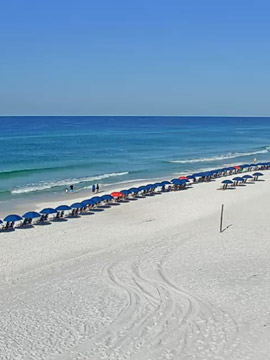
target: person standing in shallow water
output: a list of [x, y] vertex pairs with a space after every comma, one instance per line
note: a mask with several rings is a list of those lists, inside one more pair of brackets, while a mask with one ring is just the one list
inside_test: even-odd
[[92, 193], [95, 193], [96, 188], [94, 183], [92, 186]]
[[96, 184], [96, 191], [98, 194], [99, 190], [99, 184]]

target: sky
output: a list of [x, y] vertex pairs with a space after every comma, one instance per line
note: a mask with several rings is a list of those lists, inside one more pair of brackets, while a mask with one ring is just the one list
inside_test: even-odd
[[270, 116], [270, 4], [269, 0], [132, 0], [0, 0], [0, 115], [203, 115]]

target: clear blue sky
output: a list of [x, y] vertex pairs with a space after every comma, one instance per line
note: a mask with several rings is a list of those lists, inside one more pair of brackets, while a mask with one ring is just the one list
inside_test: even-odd
[[141, 115], [270, 115], [270, 0], [225, 0], [91, 0], [0, 0], [0, 115], [62, 114], [69, 115]]

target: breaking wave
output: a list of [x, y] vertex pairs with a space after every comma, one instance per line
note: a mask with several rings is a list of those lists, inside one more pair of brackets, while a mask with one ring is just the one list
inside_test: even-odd
[[268, 153], [270, 147], [266, 147], [265, 149], [251, 152], [246, 152], [240, 153], [240, 152], [224, 154], [222, 155], [218, 155], [211, 157], [206, 157], [190, 159], [180, 160], [172, 160], [169, 162], [174, 163], [186, 164], [191, 163], [210, 162], [219, 161], [237, 158], [242, 157], [246, 157], [255, 155]]
[[93, 176], [91, 177], [87, 177], [73, 178], [67, 179], [48, 182], [44, 182], [35, 184], [31, 184], [26, 186], [17, 188], [12, 190], [11, 193], [14, 194], [18, 194], [27, 193], [46, 190], [51, 189], [57, 187], [61, 187], [77, 184], [96, 181], [108, 178], [113, 177], [128, 175], [130, 173], [128, 172], [120, 172], [118, 173], [111, 173]]

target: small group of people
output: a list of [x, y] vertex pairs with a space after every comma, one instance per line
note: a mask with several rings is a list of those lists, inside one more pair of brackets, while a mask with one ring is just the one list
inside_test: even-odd
[[93, 184], [92, 187], [92, 193], [98, 193], [99, 191], [99, 184], [95, 184], [97, 185]]
[[[98, 193], [99, 191], [99, 184], [93, 184], [92, 187], [92, 193]], [[66, 188], [65, 191], [66, 193], [71, 192], [75, 191], [74, 190], [74, 185], [72, 184], [68, 187], [70, 188]]]

